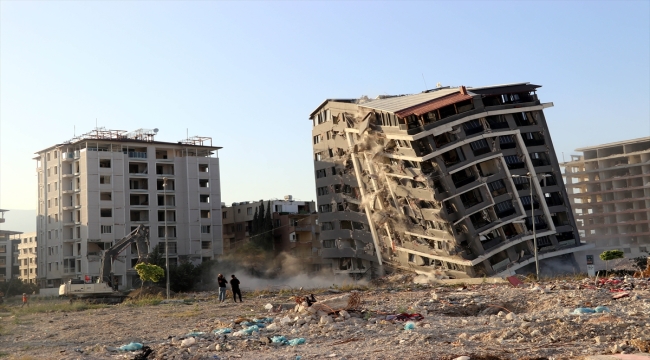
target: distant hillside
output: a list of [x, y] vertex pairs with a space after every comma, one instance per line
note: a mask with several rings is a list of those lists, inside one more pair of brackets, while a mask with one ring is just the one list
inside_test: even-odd
[[30, 232], [36, 232], [36, 210], [21, 210], [9, 209], [9, 211], [4, 214], [5, 222], [0, 224], [0, 229], [5, 230], [20, 231], [25, 233]]

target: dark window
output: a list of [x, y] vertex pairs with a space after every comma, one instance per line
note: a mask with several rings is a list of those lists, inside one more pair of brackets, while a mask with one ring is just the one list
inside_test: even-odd
[[526, 146], [535, 146], [544, 145], [545, 143], [544, 136], [539, 132], [531, 132], [527, 133], [523, 133], [522, 136], [524, 142]]
[[523, 112], [519, 113], [514, 113], [512, 114], [514, 119], [517, 126], [525, 126], [536, 125], [536, 121], [535, 121], [533, 116], [532, 113], [528, 112]]
[[464, 153], [463, 155], [462, 149], [458, 148], [457, 148], [442, 154], [442, 158], [446, 166], [452, 166], [461, 162], [465, 160]]
[[471, 146], [474, 155], [477, 156], [487, 153], [491, 152], [491, 150], [488, 143], [485, 139], [481, 139], [470, 143], [470, 148]]
[[546, 193], [545, 195], [545, 199], [547, 206], [556, 206], [563, 205], [564, 203], [563, 199], [559, 192], [555, 192], [551, 193]]
[[476, 178], [469, 169], [464, 169], [462, 170], [457, 172], [451, 175], [452, 181], [453, 181], [456, 188], [459, 188], [468, 184], [469, 184], [475, 180]]
[[497, 217], [502, 218], [509, 216], [516, 213], [516, 212], [511, 200], [506, 201], [495, 204], [495, 210]]
[[469, 121], [464, 123], [463, 125], [466, 135], [470, 135], [482, 132], [485, 130], [479, 120], [471, 120]]
[[530, 187], [529, 179], [525, 177], [515, 177], [514, 176], [513, 181], [517, 190], [522, 190], [529, 189]]
[[496, 197], [503, 194], [507, 193], [507, 189], [503, 180], [498, 180], [487, 184], [490, 190], [493, 197]]
[[505, 135], [503, 136], [499, 136], [499, 140], [500, 148], [503, 149], [509, 149], [514, 148], [516, 147], [516, 143], [514, 137], [511, 135]]
[[502, 129], [509, 128], [509, 125], [507, 121], [503, 115], [497, 115], [493, 116], [490, 116], [486, 117], [486, 119], [491, 129]]
[[510, 156], [505, 156], [504, 159], [509, 169], [515, 169], [524, 168], [525, 166], [524, 162], [517, 156], [515, 155], [508, 155]]
[[108, 208], [109, 209], [100, 209], [100, 217], [112, 217], [112, 209]]
[[456, 140], [456, 136], [455, 135], [448, 132], [444, 133], [434, 137], [434, 141], [437, 148], [440, 148], [447, 144], [448, 144]]
[[316, 170], [316, 178], [321, 178], [326, 177], [326, 170], [324, 169], [319, 169], [321, 170]]
[[535, 153], [530, 153], [531, 163], [532, 161], [533, 166], [543, 166], [550, 165], [550, 161], [547, 153], [543, 152], [539, 152]]
[[467, 209], [472, 207], [482, 202], [483, 200], [479, 190], [475, 189], [464, 193], [460, 195], [460, 198], [463, 204], [463, 206]]
[[[524, 207], [524, 209], [529, 210], [531, 206], [531, 198], [528, 194], [527, 196], [524, 196], [520, 197], [521, 202]], [[539, 207], [539, 203], [537, 200], [537, 196], [533, 197], [533, 203], [532, 205], [534, 209], [537, 209]]]

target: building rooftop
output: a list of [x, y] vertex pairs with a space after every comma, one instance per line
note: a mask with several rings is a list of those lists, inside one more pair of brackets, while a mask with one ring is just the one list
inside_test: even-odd
[[[314, 116], [319, 110], [329, 102], [338, 102], [355, 103], [362, 107], [382, 111], [396, 113], [421, 105], [425, 105], [435, 100], [461, 92], [462, 85], [457, 87], [444, 87], [423, 91], [423, 93], [402, 95], [383, 95], [371, 100], [359, 99], [327, 99], [322, 103], [310, 114], [310, 118]], [[490, 95], [503, 93], [503, 88], [508, 88], [508, 91], [513, 93], [518, 92], [533, 91], [542, 86], [532, 84], [528, 82], [516, 83], [494, 85], [479, 87], [467, 87], [467, 91], [469, 95]]]
[[581, 151], [582, 152], [591, 150], [595, 150], [604, 148], [620, 146], [638, 143], [648, 141], [650, 141], [650, 137], [642, 137], [644, 138], [639, 138], [609, 143], [579, 148], [575, 150], [577, 151]]
[[44, 149], [37, 152], [37, 154], [63, 145], [72, 145], [90, 140], [96, 140], [104, 142], [124, 142], [145, 143], [197, 147], [212, 150], [217, 150], [223, 147], [213, 146], [211, 137], [194, 136], [174, 142], [167, 142], [155, 141], [154, 138], [159, 130], [157, 129], [145, 129], [141, 128], [131, 132], [121, 130], [107, 129], [103, 127], [98, 127], [91, 131], [72, 138], [62, 143]]

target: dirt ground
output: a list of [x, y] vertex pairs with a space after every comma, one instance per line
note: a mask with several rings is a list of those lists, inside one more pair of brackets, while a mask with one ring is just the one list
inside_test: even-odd
[[[18, 303], [0, 306], [0, 359], [135, 359], [141, 352], [118, 351], [118, 347], [134, 342], [144, 344], [154, 350], [146, 359], [282, 359], [301, 360], [321, 358], [349, 359], [453, 359], [464, 356], [474, 359], [572, 359], [589, 355], [647, 351], [650, 344], [650, 321], [647, 316], [650, 306], [650, 293], [645, 282], [639, 283], [622, 298], [614, 301], [612, 288], [584, 287], [584, 282], [557, 281], [518, 288], [506, 284], [459, 287], [397, 283], [385, 287], [360, 290], [361, 304], [347, 312], [327, 315], [305, 308], [299, 313], [294, 310], [295, 303], [289, 292], [260, 294], [244, 291], [244, 303], [217, 303], [215, 292], [178, 294], [175, 301], [138, 300], [110, 306], [73, 304], [60, 300], [32, 301], [29, 308], [20, 308]], [[398, 313], [419, 313], [425, 318], [414, 322], [413, 330], [405, 330], [405, 323], [391, 318]], [[604, 305], [610, 312], [574, 315], [575, 308], [593, 308]], [[293, 346], [272, 341], [273, 336], [283, 336], [288, 340], [304, 338], [306, 343]], [[254, 319], [260, 320], [273, 317], [272, 324], [259, 322], [259, 329], [248, 334], [237, 332], [251, 327]], [[316, 296], [318, 301], [342, 295], [320, 291]], [[212, 331], [230, 327], [233, 331], [224, 335]], [[266, 304], [274, 305], [272, 312], [264, 308]]]

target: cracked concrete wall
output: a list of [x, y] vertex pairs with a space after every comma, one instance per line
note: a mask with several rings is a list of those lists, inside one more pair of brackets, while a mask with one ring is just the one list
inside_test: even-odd
[[[446, 111], [446, 118], [432, 122], [425, 118], [437, 115], [405, 116], [372, 108], [381, 100], [368, 102], [364, 99], [325, 102], [312, 116], [316, 180], [320, 223], [331, 231], [322, 229], [323, 257], [330, 259], [334, 272], [370, 276], [381, 273], [383, 264], [429, 273], [440, 278], [482, 276], [522, 268], [533, 253], [532, 222], [536, 223], [539, 249], [549, 253], [579, 244], [579, 239], [542, 109], [551, 105], [540, 103], [530, 91], [520, 95], [528, 101], [494, 104], [494, 96], [472, 93], [470, 88], [471, 103], [464, 102], [462, 108], [452, 104], [437, 111], [438, 117]], [[356, 229], [345, 231], [340, 228], [350, 218], [359, 223]], [[528, 183], [512, 176], [533, 175], [533, 197]], [[486, 96], [490, 104], [486, 107], [482, 101]], [[535, 221], [531, 215], [531, 203], [534, 208]]]

